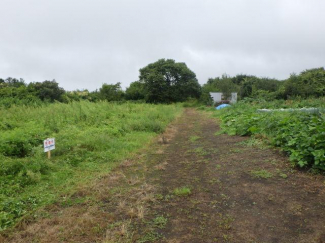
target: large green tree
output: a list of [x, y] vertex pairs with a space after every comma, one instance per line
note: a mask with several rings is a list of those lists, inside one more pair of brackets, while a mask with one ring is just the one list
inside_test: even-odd
[[145, 94], [145, 101], [152, 103], [163, 103], [180, 102], [184, 101], [189, 98], [199, 98], [201, 92], [201, 88], [196, 77], [195, 73], [189, 69], [185, 63], [178, 63], [171, 59], [161, 59], [156, 62], [150, 64], [140, 70], [139, 81], [144, 84]]

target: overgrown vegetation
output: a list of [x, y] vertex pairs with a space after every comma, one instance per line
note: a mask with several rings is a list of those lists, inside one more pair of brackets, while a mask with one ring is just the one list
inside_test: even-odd
[[253, 75], [248, 75], [240, 74], [232, 77], [225, 74], [220, 77], [210, 78], [202, 87], [202, 93], [200, 99], [202, 103], [211, 105], [212, 101], [209, 95], [209, 92], [222, 92], [228, 98], [231, 92], [237, 92], [239, 99], [245, 99], [249, 98], [258, 99], [262, 99], [270, 101], [281, 99], [291, 99], [295, 97], [305, 98], [312, 97], [322, 97], [325, 93], [325, 71], [323, 67], [320, 68], [316, 68], [303, 71], [298, 75], [293, 72], [287, 80], [278, 80], [273, 78], [261, 77], [257, 77]]
[[[271, 102], [261, 101], [250, 102], [246, 101], [240, 102], [230, 108], [226, 108], [215, 112], [216, 116], [220, 117], [222, 121], [222, 128], [224, 132], [233, 135], [253, 135], [262, 136], [268, 139], [271, 144], [280, 148], [288, 153], [293, 164], [302, 167], [312, 168], [321, 170], [325, 170], [325, 114], [324, 110], [325, 106], [325, 98], [314, 99], [278, 101]], [[318, 111], [309, 112], [296, 110], [286, 111], [258, 112], [257, 109], [262, 108], [300, 108], [302, 107], [318, 107]]]
[[[116, 163], [124, 159], [143, 146], [156, 134], [164, 131], [165, 126], [179, 114], [182, 108], [176, 105], [157, 105], [125, 103], [119, 104], [104, 102], [93, 103], [85, 101], [63, 104], [59, 103], [35, 107], [27, 106], [13, 106], [9, 108], [0, 108], [0, 217], [0, 231], [12, 225], [23, 216], [32, 212], [36, 208], [55, 201], [58, 195], [70, 192], [77, 185], [103, 173], [107, 173]], [[52, 154], [52, 159], [48, 160], [43, 152], [43, 140], [49, 137], [56, 137], [56, 148]]]

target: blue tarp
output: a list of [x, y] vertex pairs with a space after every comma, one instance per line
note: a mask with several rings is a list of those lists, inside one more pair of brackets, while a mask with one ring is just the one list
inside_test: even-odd
[[232, 105], [226, 104], [222, 104], [218, 106], [214, 109], [216, 109], [219, 110], [226, 107], [230, 107]]

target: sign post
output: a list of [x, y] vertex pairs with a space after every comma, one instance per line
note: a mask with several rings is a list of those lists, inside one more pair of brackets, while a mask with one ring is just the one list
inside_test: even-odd
[[54, 150], [55, 148], [55, 138], [46, 138], [48, 139], [44, 140], [44, 152], [47, 152], [47, 156], [49, 160], [51, 157], [51, 150]]

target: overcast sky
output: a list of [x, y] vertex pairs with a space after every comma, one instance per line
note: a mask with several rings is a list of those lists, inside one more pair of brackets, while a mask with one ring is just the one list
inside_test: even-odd
[[50, 80], [55, 79], [65, 90], [84, 89], [94, 90], [104, 83], [114, 83], [121, 82], [123, 89], [138, 79], [139, 69], [161, 58], [170, 58], [178, 62], [185, 62], [190, 69], [195, 72], [200, 83], [205, 83], [208, 78], [220, 76], [225, 73], [230, 75], [247, 74], [284, 79], [294, 72], [298, 73], [309, 68], [325, 66], [325, 0], [319, 0], [109, 0], [0, 0], [1, 19], [0, 24], [0, 78], [12, 77], [25, 79], [26, 82]]

